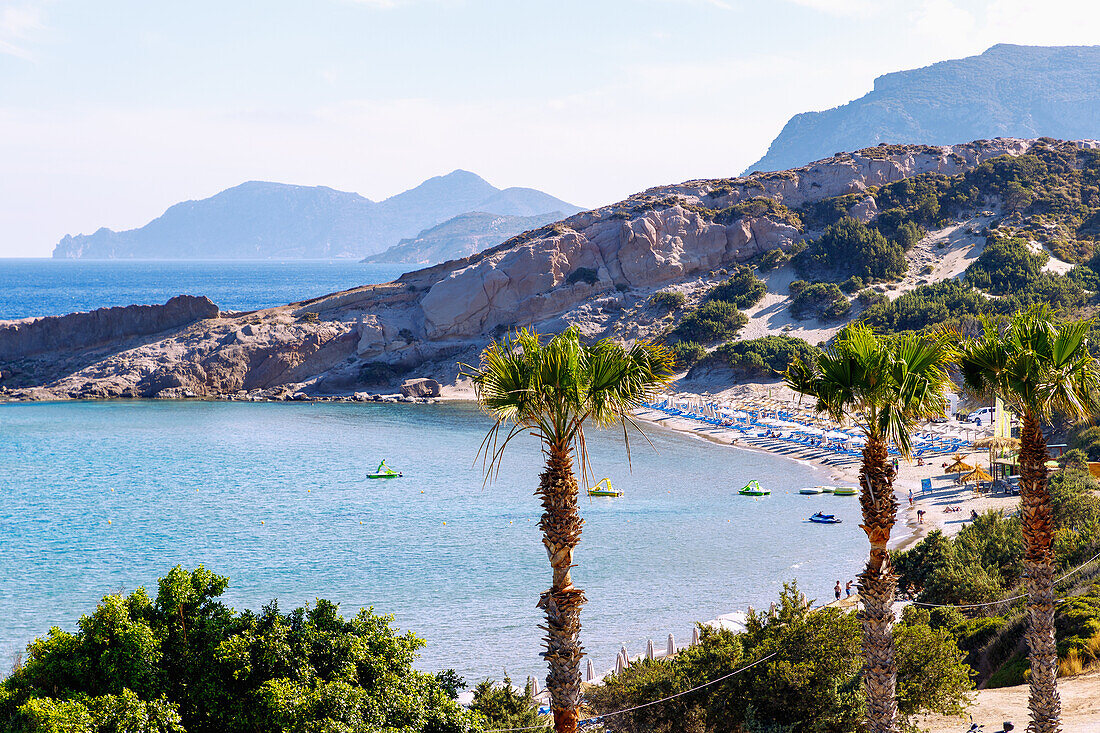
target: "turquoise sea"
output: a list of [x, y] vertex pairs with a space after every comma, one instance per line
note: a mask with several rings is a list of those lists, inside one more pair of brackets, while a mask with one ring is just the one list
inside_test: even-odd
[[205, 295], [224, 310], [249, 310], [281, 305], [363, 285], [391, 281], [413, 267], [408, 265], [366, 264], [345, 260], [323, 261], [185, 261], [0, 259], [0, 320], [64, 314], [103, 307], [163, 303], [177, 294]]
[[[517, 439], [497, 482], [485, 488], [474, 457], [490, 421], [471, 407], [456, 405], [276, 404], [133, 401], [0, 405], [0, 543], [0, 663], [5, 663], [31, 639], [55, 625], [68, 629], [106, 593], [150, 586], [174, 564], [204, 565], [231, 578], [225, 601], [236, 608], [257, 608], [276, 597], [285, 609], [324, 597], [340, 603], [345, 615], [369, 605], [429, 640], [419, 665], [426, 669], [455, 668], [471, 682], [488, 676], [542, 674], [536, 600], [551, 578], [536, 524], [540, 510], [533, 493], [542, 460], [535, 439]], [[796, 495], [798, 487], [829, 482], [824, 471], [778, 457], [722, 446], [655, 428], [652, 448], [637, 440], [630, 472], [619, 433], [594, 433], [589, 444], [598, 479], [608, 475], [625, 497], [582, 501], [586, 523], [574, 576], [590, 600], [583, 613], [583, 641], [598, 670], [610, 668], [620, 644], [639, 654], [650, 637], [660, 647], [669, 631], [685, 642], [694, 622], [775, 600], [783, 581], [795, 579], [812, 598], [829, 599], [834, 581], [853, 578], [866, 551], [855, 498]], [[363, 475], [382, 459], [407, 473], [401, 480], [367, 481]], [[739, 497], [735, 491], [754, 477], [773, 491], [766, 499]], [[819, 508], [842, 516], [844, 524], [824, 527], [804, 520]]]

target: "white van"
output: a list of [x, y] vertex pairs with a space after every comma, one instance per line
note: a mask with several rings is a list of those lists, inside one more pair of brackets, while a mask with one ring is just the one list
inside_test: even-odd
[[990, 407], [984, 407], [969, 414], [966, 421], [977, 424], [978, 426], [991, 424], [994, 416], [994, 410]]

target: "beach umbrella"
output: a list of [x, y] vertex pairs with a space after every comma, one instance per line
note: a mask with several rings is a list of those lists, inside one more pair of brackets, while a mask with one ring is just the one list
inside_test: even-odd
[[654, 647], [652, 639], [647, 639], [646, 658], [649, 660], [653, 660], [655, 655], [654, 652]]
[[667, 639], [666, 656], [671, 657], [675, 655], [676, 651], [675, 647], [674, 638], [670, 632]]
[[990, 436], [978, 440], [973, 443], [974, 447], [994, 450], [1007, 449], [1018, 449], [1020, 444], [1019, 440], [1015, 438], [1004, 436]]
[[540, 689], [539, 684], [537, 679], [533, 677], [529, 678], [532, 690], [532, 695], [537, 697], [540, 693]]
[[973, 470], [975, 467], [968, 464], [963, 461], [961, 456], [957, 455], [955, 457], [955, 462], [948, 466], [946, 470], [947, 473], [958, 473], [960, 474], [964, 472]]
[[625, 669], [625, 665], [624, 663], [622, 654], [618, 654], [616, 657], [616, 661], [615, 674], [619, 675], [623, 673]]
[[698, 644], [700, 640], [698, 626], [693, 627], [691, 640], [691, 645], [693, 646]]
[[592, 682], [595, 678], [595, 672], [593, 663], [590, 657], [587, 661], [586, 670], [586, 681]]
[[963, 477], [964, 484], [972, 481], [976, 482], [980, 486], [981, 481], [993, 481], [992, 476], [981, 467], [977, 466]]

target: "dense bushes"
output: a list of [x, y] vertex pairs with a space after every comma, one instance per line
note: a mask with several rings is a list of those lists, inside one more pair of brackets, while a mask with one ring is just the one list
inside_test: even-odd
[[905, 274], [907, 267], [904, 250], [898, 243], [888, 240], [878, 231], [851, 217], [845, 217], [826, 228], [822, 236], [811, 243], [794, 260], [795, 267], [802, 277], [827, 274], [839, 280], [856, 275], [866, 282], [897, 279]]
[[709, 344], [733, 339], [748, 321], [748, 317], [729, 302], [713, 300], [704, 303], [701, 307], [684, 317], [673, 333], [680, 341], [693, 341], [703, 344]]
[[[691, 695], [605, 719], [609, 731], [628, 733], [741, 733], [747, 730], [802, 731], [858, 731], [863, 712], [863, 693], [859, 675], [862, 665], [860, 627], [856, 616], [831, 607], [813, 611], [794, 586], [786, 586], [773, 613], [751, 613], [744, 634], [703, 629], [701, 643], [668, 660], [636, 663], [588, 692], [588, 700], [599, 713], [622, 709], [680, 692], [721, 677], [775, 652], [774, 658]], [[933, 630], [926, 624], [902, 624], [896, 628], [900, 713], [907, 718], [921, 711], [960, 712], [964, 691], [969, 689], [968, 670], [962, 663], [962, 655], [947, 632]]]
[[531, 682], [526, 684], [522, 695], [513, 689], [511, 680], [506, 676], [501, 685], [487, 679], [475, 686], [471, 710], [483, 716], [493, 730], [516, 729], [550, 729], [549, 719], [538, 716], [538, 705], [534, 698]]
[[813, 357], [817, 350], [802, 339], [783, 335], [726, 343], [717, 348], [708, 361], [712, 360], [730, 368], [743, 377], [752, 378], [771, 378], [785, 371], [794, 360], [807, 362]]
[[672, 346], [671, 349], [677, 368], [682, 369], [688, 369], [705, 357], [707, 354], [706, 348], [694, 341], [680, 341]]
[[142, 588], [128, 595], [108, 595], [91, 615], [82, 617], [75, 635], [55, 628], [29, 646], [27, 660], [0, 684], [0, 729], [13, 732], [62, 731], [71, 733], [210, 733], [356, 730], [364, 733], [387, 730], [457, 733], [482, 728], [477, 717], [462, 710], [454, 700], [459, 684], [452, 673], [434, 676], [411, 668], [422, 641], [410, 633], [401, 635], [389, 627], [390, 620], [362, 609], [353, 619], [340, 618], [336, 604], [323, 600], [283, 615], [274, 601], [259, 612], [236, 613], [218, 600], [229, 580], [199, 567], [193, 573], [177, 567], [161, 580], [154, 600]]
[[673, 311], [682, 307], [686, 301], [686, 297], [683, 293], [675, 291], [660, 291], [651, 296], [651, 303], [656, 307], [669, 311]]
[[826, 320], [835, 320], [844, 317], [850, 310], [850, 303], [835, 283], [808, 283], [804, 281], [793, 281], [790, 286], [790, 291], [793, 297], [789, 309], [794, 318], [803, 319], [810, 317], [815, 317]]
[[790, 256], [781, 249], [776, 248], [765, 251], [760, 257], [758, 265], [760, 269], [765, 271], [774, 269], [786, 263], [790, 260]]
[[748, 308], [759, 302], [767, 292], [767, 288], [763, 280], [756, 277], [751, 268], [743, 266], [737, 268], [731, 277], [712, 288], [707, 294], [707, 299], [728, 302], [740, 309]]
[[975, 262], [968, 267], [965, 278], [969, 284], [997, 295], [1004, 295], [1023, 289], [1039, 277], [1048, 258], [1046, 254], [1031, 251], [1025, 242], [1017, 238], [1000, 238], [989, 241]]

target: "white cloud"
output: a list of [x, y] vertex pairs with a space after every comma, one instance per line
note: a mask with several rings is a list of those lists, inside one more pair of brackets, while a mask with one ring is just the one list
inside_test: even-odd
[[31, 56], [24, 43], [32, 33], [43, 28], [41, 9], [36, 6], [23, 3], [5, 3], [0, 6], [0, 53], [30, 60]]

